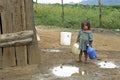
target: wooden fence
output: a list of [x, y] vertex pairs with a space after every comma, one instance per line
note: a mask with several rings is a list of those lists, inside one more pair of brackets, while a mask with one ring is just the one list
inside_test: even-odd
[[[0, 34], [1, 32], [0, 40], [0, 44], [4, 43], [1, 41], [4, 41], [6, 44], [6, 46], [0, 46], [0, 66], [1, 64], [4, 69], [4, 67], [17, 66], [23, 66], [29, 64], [36, 64], [40, 63], [40, 54], [38, 52], [38, 46], [36, 38], [36, 33], [34, 25], [34, 20], [33, 5], [33, 1], [31, 0], [0, 0]], [[32, 39], [33, 40], [28, 43], [22, 44], [22, 42], [17, 45], [15, 45], [19, 42], [13, 42], [15, 43], [11, 45], [11, 43], [13, 41], [15, 41], [19, 38], [15, 38], [17, 37], [24, 36], [20, 34], [23, 34], [22, 31], [25, 32], [33, 31], [33, 35], [32, 35], [28, 37]], [[8, 38], [12, 38], [14, 39], [10, 39], [10, 41], [9, 42]], [[8, 44], [8, 47], [6, 42], [10, 43], [10, 44]], [[24, 39], [26, 38], [21, 38], [21, 40]], [[15, 34], [19, 34], [17, 35], [15, 37]], [[10, 35], [8, 36], [4, 36], [5, 35]], [[5, 40], [1, 40], [4, 39], [7, 39]], [[6, 37], [4, 38], [3, 37], [3, 36]], [[27, 32], [26, 34], [28, 34]]]

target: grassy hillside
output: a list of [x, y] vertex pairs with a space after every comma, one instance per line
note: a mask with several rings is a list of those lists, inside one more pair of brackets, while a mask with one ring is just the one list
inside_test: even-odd
[[80, 27], [80, 23], [82, 20], [89, 19], [91, 23], [92, 27], [99, 27], [111, 29], [120, 28], [120, 14], [119, 16], [120, 12], [120, 7], [119, 5], [113, 6], [102, 6], [102, 26], [99, 26], [99, 10], [98, 6], [92, 5], [76, 5], [78, 4], [74, 5], [64, 5], [64, 23], [62, 23], [61, 15], [62, 11], [61, 5], [57, 4], [37, 4], [37, 6], [36, 8], [34, 3], [35, 19], [36, 25], [45, 25], [56, 26], [68, 28], [78, 28]]

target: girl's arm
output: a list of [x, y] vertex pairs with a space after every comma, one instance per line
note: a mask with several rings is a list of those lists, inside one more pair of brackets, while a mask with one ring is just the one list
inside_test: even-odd
[[81, 31], [79, 31], [76, 42], [79, 42], [80, 32]]
[[89, 44], [92, 48], [92, 42], [94, 41], [89, 41]]
[[92, 48], [93, 36], [92, 32], [91, 31], [89, 34], [89, 43]]
[[76, 43], [79, 42], [79, 34], [77, 37]]

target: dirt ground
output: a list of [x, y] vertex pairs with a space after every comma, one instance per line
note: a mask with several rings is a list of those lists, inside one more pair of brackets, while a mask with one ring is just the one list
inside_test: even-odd
[[[120, 54], [120, 32], [114, 32], [109, 30], [99, 29], [92, 29], [94, 37], [93, 47], [94, 47], [97, 53], [97, 59], [93, 60], [91, 60], [89, 59], [87, 64], [84, 63], [84, 55], [83, 58], [83, 62], [79, 63], [77, 62], [78, 58], [78, 56], [77, 54], [73, 54], [72, 51], [71, 52], [73, 46], [76, 41], [77, 34], [78, 30], [72, 30], [56, 28], [44, 28], [40, 26], [38, 26], [37, 29], [37, 31], [40, 36], [40, 41], [38, 42], [39, 46], [39, 52], [41, 55], [41, 64], [35, 65], [30, 65], [23, 67], [15, 67], [7, 68], [0, 70], [0, 80], [119, 80], [120, 76]], [[56, 76], [52, 73], [51, 69], [60, 65], [65, 66], [63, 65], [75, 66], [79, 68], [79, 73], [75, 73], [68, 77], [62, 77]], [[62, 31], [67, 31], [72, 33], [71, 45], [70, 46], [60, 45], [60, 32], [64, 32]], [[100, 67], [97, 63], [103, 61], [107, 62], [111, 61], [113, 62], [119, 67], [115, 68], [100, 68]], [[84, 70], [84, 75], [82, 75], [82, 73]], [[58, 52], [54, 50], [59, 50]]]

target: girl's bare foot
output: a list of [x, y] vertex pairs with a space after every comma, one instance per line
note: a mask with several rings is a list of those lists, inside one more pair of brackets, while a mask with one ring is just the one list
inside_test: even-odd
[[83, 63], [88, 64], [88, 62], [86, 61]]
[[83, 60], [80, 60], [76, 62], [80, 63], [83, 62], [81, 61]]

